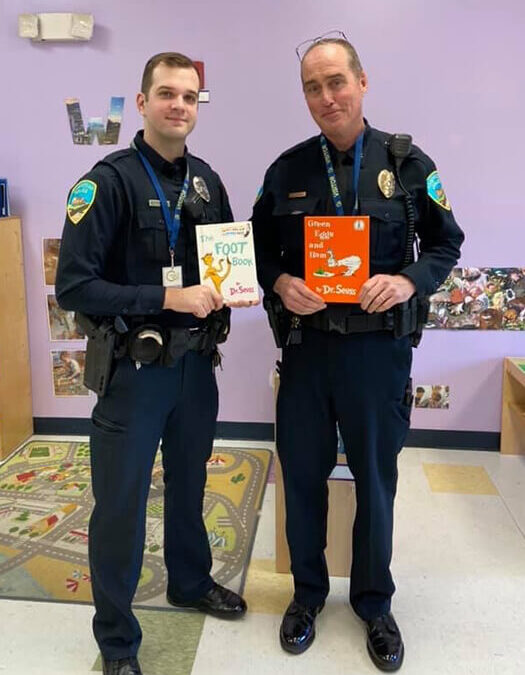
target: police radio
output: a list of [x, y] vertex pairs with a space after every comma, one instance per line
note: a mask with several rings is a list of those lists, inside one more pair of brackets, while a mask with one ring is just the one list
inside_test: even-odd
[[412, 139], [411, 135], [407, 134], [393, 134], [389, 140], [389, 148], [390, 152], [395, 159], [403, 160], [407, 157], [410, 152], [411, 147], [412, 143]]
[[[415, 233], [415, 212], [412, 196], [402, 183], [400, 170], [403, 162], [410, 153], [413, 138], [408, 134], [393, 134], [390, 138], [388, 144], [389, 151], [394, 160], [396, 176], [399, 184], [404, 194], [408, 227], [405, 254], [403, 265], [407, 266], [414, 261], [414, 241], [417, 253], [419, 258], [419, 248]], [[412, 346], [417, 347], [421, 339], [424, 326], [428, 320], [429, 302], [427, 297], [413, 296], [408, 302], [403, 304], [411, 305], [412, 311], [410, 315]]]
[[[408, 227], [405, 254], [403, 265], [405, 266], [413, 262], [414, 258], [414, 254], [413, 250], [415, 235], [415, 212], [411, 194], [405, 187], [401, 179], [401, 166], [404, 160], [409, 155], [412, 144], [412, 137], [408, 134], [394, 134], [390, 137], [388, 145], [389, 151], [394, 160], [396, 176], [398, 182], [401, 188], [404, 193]], [[419, 256], [419, 250], [416, 242], [417, 251]]]

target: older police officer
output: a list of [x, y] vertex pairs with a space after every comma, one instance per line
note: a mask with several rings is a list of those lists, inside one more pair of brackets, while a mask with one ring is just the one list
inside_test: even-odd
[[164, 553], [168, 577], [167, 598], [172, 605], [197, 609], [222, 618], [234, 619], [243, 616], [247, 607], [242, 597], [215, 583], [210, 575], [212, 560], [202, 513], [207, 460], [212, 452], [218, 401], [213, 364], [216, 344], [226, 338], [229, 312], [218, 292], [199, 283], [195, 225], [233, 220], [226, 191], [218, 175], [205, 162], [186, 151], [185, 142], [197, 119], [199, 75], [192, 61], [179, 53], [162, 53], [151, 58], [146, 65], [136, 105], [144, 120], [144, 133], [138, 131], [131, 148], [113, 153], [102, 160], [73, 188], [69, 196], [56, 283], [57, 298], [62, 307], [89, 315], [93, 333], [95, 362], [86, 365], [86, 373], [96, 372], [95, 385], [104, 375], [105, 343], [115, 344], [116, 362], [107, 364], [111, 376], [93, 411], [91, 437], [92, 480], [95, 504], [89, 527], [89, 554], [96, 613], [93, 624], [106, 675], [130, 675], [142, 672], [136, 657], [143, 634], [131, 608], [141, 569], [145, 534], [146, 503], [157, 446], [161, 437], [164, 474]]
[[[301, 57], [301, 80], [308, 109], [322, 133], [284, 152], [268, 169], [253, 217], [259, 279], [266, 295], [265, 304], [282, 342], [283, 352], [277, 410], [277, 445], [283, 471], [286, 500], [286, 529], [296, 594], [283, 617], [280, 634], [282, 648], [299, 654], [310, 646], [315, 636], [315, 617], [322, 609], [330, 587], [324, 553], [326, 543], [327, 481], [336, 461], [338, 424], [341, 432], [350, 469], [355, 478], [357, 506], [353, 535], [350, 603], [367, 628], [367, 647], [372, 660], [381, 670], [397, 670], [403, 662], [404, 648], [400, 632], [390, 611], [394, 585], [389, 567], [392, 553], [393, 505], [397, 480], [397, 457], [408, 431], [411, 400], [411, 349], [424, 320], [422, 298], [432, 293], [448, 274], [458, 258], [463, 235], [454, 218], [432, 160], [404, 136], [392, 136], [371, 127], [363, 117], [362, 102], [369, 83], [356, 52], [343, 34], [310, 40]], [[362, 285], [357, 305], [328, 305], [304, 284], [304, 215], [370, 215], [370, 278]], [[421, 255], [414, 261], [412, 240], [417, 232]]]

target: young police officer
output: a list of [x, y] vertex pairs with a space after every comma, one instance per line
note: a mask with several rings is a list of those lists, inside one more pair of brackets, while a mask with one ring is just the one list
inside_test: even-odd
[[[130, 608], [142, 566], [147, 498], [157, 446], [161, 437], [164, 474], [164, 553], [168, 577], [167, 598], [171, 605], [194, 608], [228, 620], [243, 617], [247, 607], [242, 597], [214, 583], [210, 575], [212, 561], [202, 513], [207, 461], [212, 451], [218, 401], [213, 365], [216, 343], [226, 338], [229, 313], [217, 291], [199, 284], [195, 224], [232, 221], [233, 217], [226, 192], [218, 175], [205, 162], [188, 153], [184, 144], [197, 119], [199, 74], [191, 60], [178, 53], [162, 53], [151, 58], [146, 65], [136, 106], [144, 119], [144, 132], [138, 132], [130, 149], [114, 152], [102, 160], [73, 188], [69, 196], [56, 283], [57, 299], [63, 308], [88, 315], [94, 342], [95, 363], [86, 364], [86, 373], [95, 371], [95, 389], [107, 366], [112, 374], [93, 411], [90, 444], [95, 505], [89, 527], [89, 551], [95, 607], [94, 632], [102, 654], [104, 674], [131, 675], [141, 672], [136, 656], [141, 640], [141, 629]], [[100, 363], [107, 355], [102, 346], [113, 341], [108, 357], [118, 356], [111, 365]]]
[[[309, 110], [322, 133], [284, 152], [267, 170], [261, 195], [254, 208], [253, 219], [259, 280], [268, 297], [275, 293], [269, 308], [273, 325], [277, 319], [284, 347], [277, 410], [277, 445], [283, 470], [286, 499], [286, 529], [296, 593], [285, 614], [279, 635], [283, 649], [299, 654], [309, 647], [315, 636], [315, 617], [323, 607], [330, 586], [325, 559], [327, 506], [327, 481], [336, 461], [336, 422], [343, 438], [350, 470], [355, 478], [357, 507], [353, 536], [350, 603], [367, 627], [367, 648], [374, 663], [382, 670], [397, 670], [401, 665], [405, 648], [390, 609], [394, 586], [389, 568], [392, 550], [393, 505], [397, 479], [397, 456], [404, 442], [409, 425], [410, 403], [411, 334], [417, 322], [417, 300], [435, 291], [457, 260], [463, 235], [453, 216], [431, 159], [404, 138], [394, 138], [369, 126], [362, 115], [362, 101], [368, 82], [355, 51], [343, 35], [311, 41], [301, 61], [302, 86]], [[304, 215], [369, 215], [371, 220], [370, 277], [359, 294], [360, 305], [328, 305], [304, 284]], [[414, 262], [412, 252], [413, 228], [420, 238], [421, 257]]]

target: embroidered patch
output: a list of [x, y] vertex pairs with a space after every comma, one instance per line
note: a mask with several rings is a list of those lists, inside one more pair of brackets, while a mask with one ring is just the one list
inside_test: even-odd
[[79, 223], [89, 210], [95, 200], [97, 189], [97, 184], [90, 180], [82, 180], [72, 188], [67, 204], [67, 213], [70, 220], [75, 225]]
[[426, 179], [427, 187], [427, 192], [430, 198], [440, 206], [446, 210], [451, 210], [450, 204], [442, 186], [441, 180], [437, 171], [433, 171]]

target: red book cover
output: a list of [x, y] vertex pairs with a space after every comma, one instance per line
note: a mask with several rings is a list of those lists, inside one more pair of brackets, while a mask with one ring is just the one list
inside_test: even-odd
[[370, 254], [369, 233], [370, 229], [369, 216], [307, 216], [304, 221], [305, 243], [305, 282], [308, 287], [320, 295], [329, 303], [357, 303], [360, 288], [369, 277], [369, 260]]

